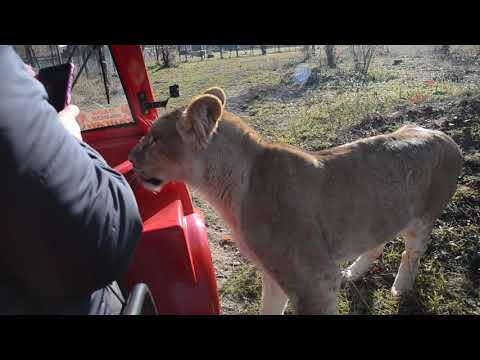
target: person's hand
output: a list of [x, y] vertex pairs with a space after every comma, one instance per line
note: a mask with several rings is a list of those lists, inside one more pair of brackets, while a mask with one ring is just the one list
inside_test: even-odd
[[78, 107], [74, 105], [67, 105], [59, 114], [60, 121], [69, 132], [80, 140], [83, 140], [81, 134], [81, 130], [79, 125], [76, 120], [76, 117], [79, 115], [80, 111]]
[[36, 71], [33, 68], [33, 67], [27, 64], [25, 64], [25, 65], [27, 69], [27, 70], [31, 76], [36, 77], [37, 75]]

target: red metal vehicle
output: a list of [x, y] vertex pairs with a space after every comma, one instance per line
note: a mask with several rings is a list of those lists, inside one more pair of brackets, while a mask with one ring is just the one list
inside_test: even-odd
[[[136, 283], [145, 283], [150, 290], [159, 314], [219, 314], [219, 300], [215, 275], [203, 215], [193, 206], [191, 197], [186, 184], [178, 182], [166, 184], [159, 194], [149, 192], [136, 182], [131, 164], [127, 159], [129, 151], [146, 133], [158, 115], [154, 102], [154, 98], [141, 46], [133, 45], [120, 45], [109, 47], [129, 108], [129, 113], [124, 104], [124, 112], [131, 114], [131, 121], [125, 124], [83, 130], [82, 135], [85, 141], [102, 154], [108, 163], [127, 178], [135, 194], [144, 224], [144, 231], [130, 268], [124, 279], [123, 287], [129, 294]], [[83, 113], [84, 118], [89, 114]], [[75, 87], [73, 93], [75, 97]]]

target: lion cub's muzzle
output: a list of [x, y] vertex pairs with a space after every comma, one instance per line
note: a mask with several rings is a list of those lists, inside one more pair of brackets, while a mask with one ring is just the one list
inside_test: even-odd
[[146, 179], [142, 178], [142, 182], [143, 181], [156, 187], [162, 185], [163, 181], [163, 180], [155, 178], [150, 178]]
[[164, 180], [156, 177], [150, 177], [145, 174], [144, 173], [143, 171], [135, 167], [135, 164], [133, 169], [135, 173], [140, 179], [143, 182], [154, 187], [158, 187], [162, 185]]
[[164, 182], [163, 179], [158, 178], [156, 177], [152, 177], [145, 174], [144, 171], [137, 167], [138, 166], [135, 162], [134, 156], [129, 156], [129, 160], [131, 161], [133, 165], [133, 169], [135, 173], [142, 182], [147, 189], [154, 191], [160, 188]]

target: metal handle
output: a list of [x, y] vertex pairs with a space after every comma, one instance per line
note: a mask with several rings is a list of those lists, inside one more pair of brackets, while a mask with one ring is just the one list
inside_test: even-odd
[[123, 311], [123, 315], [159, 315], [152, 295], [147, 285], [143, 283], [138, 283], [140, 284], [136, 284], [130, 294], [125, 307]]

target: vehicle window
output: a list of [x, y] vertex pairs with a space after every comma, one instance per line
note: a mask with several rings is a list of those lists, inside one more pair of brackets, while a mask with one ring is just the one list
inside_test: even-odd
[[[114, 63], [109, 50], [107, 46], [103, 46], [102, 50], [105, 61], [104, 71], [107, 85], [105, 86], [101, 62], [101, 55], [98, 50], [93, 50], [82, 72], [78, 78], [73, 89], [72, 96], [72, 102], [80, 108], [81, 112], [77, 119], [83, 131], [115, 126], [124, 126], [135, 122], [131, 113], [125, 93]], [[87, 58], [91, 48], [90, 46], [79, 46], [73, 59], [76, 67], [76, 74], [78, 74], [82, 65]]]

